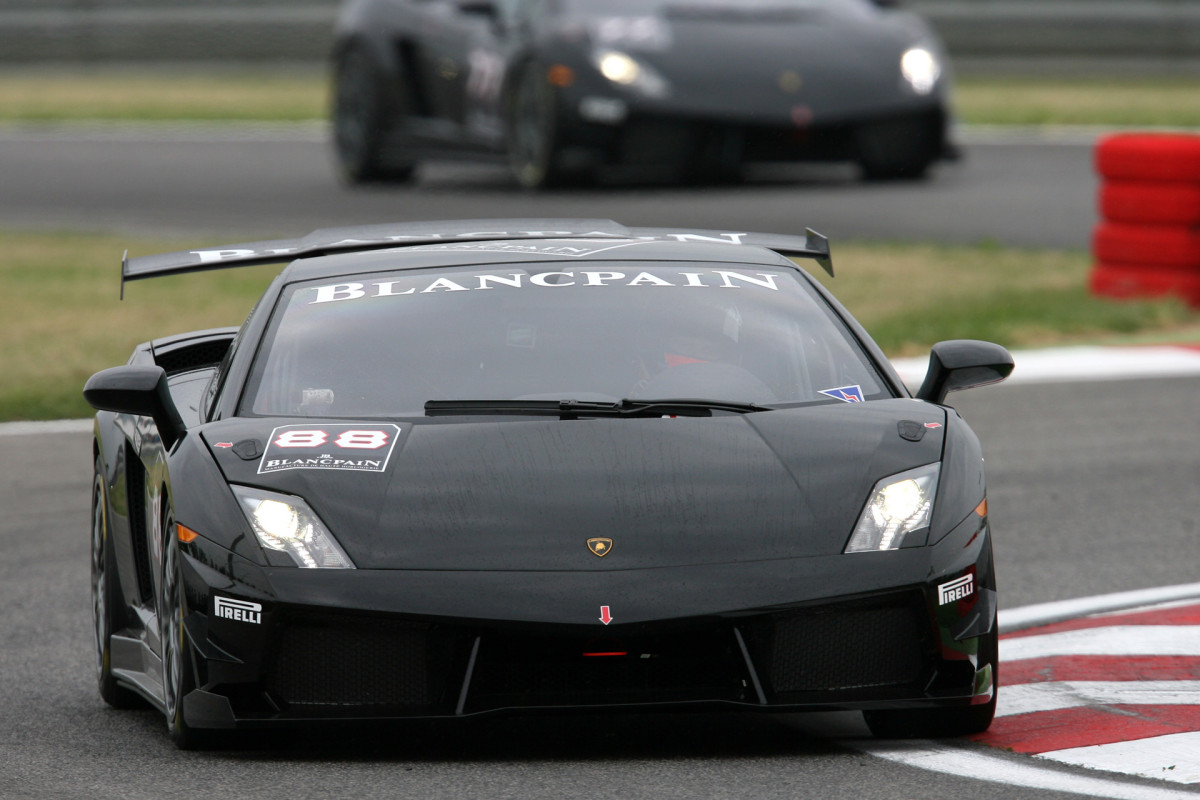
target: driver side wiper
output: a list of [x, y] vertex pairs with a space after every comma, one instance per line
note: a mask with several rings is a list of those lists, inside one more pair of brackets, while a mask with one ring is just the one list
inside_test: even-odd
[[424, 408], [426, 416], [516, 415], [555, 416], [565, 420], [586, 417], [601, 417], [712, 416], [713, 411], [748, 413], [770, 410], [769, 407], [748, 403], [694, 399], [626, 399], [613, 402], [567, 400], [431, 400], [426, 402]]

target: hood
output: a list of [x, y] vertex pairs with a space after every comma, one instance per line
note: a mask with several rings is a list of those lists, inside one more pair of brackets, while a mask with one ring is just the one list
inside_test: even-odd
[[[210, 424], [202, 434], [228, 481], [304, 497], [359, 568], [466, 570], [614, 570], [782, 559], [840, 553], [876, 480], [941, 458], [945, 416], [942, 409], [908, 400], [844, 404], [700, 418], [550, 420], [524, 417], [459, 419], [389, 424], [319, 420], [235, 420]], [[899, 421], [939, 423], [915, 443], [899, 436]], [[587, 545], [593, 538], [611, 539], [598, 556]]]
[[936, 49], [931, 31], [915, 17], [882, 13], [872, 8], [841, 10], [833, 5], [748, 6], [736, 3], [665, 4], [659, 18], [663, 33], [647, 47], [633, 41], [626, 46], [619, 41], [607, 46], [626, 50], [655, 69], [670, 85], [669, 95], [653, 102], [655, 109], [722, 119], [726, 117], [755, 121], [765, 125], [789, 124], [802, 112], [807, 125], [835, 124], [867, 114], [879, 115], [940, 102], [940, 93], [919, 97], [905, 86], [900, 71], [900, 57], [906, 49], [918, 44]]

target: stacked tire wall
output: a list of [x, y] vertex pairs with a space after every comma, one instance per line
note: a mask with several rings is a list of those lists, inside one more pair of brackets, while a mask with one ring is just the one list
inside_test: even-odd
[[1101, 178], [1099, 201], [1100, 222], [1093, 235], [1094, 267], [1089, 281], [1093, 294], [1118, 298], [1181, 296], [1191, 307], [1200, 307], [1200, 136], [1188, 134], [1120, 134], [1100, 140], [1095, 151], [1096, 168]]

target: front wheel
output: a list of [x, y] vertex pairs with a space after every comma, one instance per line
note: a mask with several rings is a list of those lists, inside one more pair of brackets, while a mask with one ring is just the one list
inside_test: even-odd
[[982, 733], [988, 729], [994, 717], [998, 693], [998, 635], [994, 627], [992, 632], [980, 638], [979, 649], [979, 668], [990, 667], [991, 699], [985, 704], [944, 708], [876, 710], [863, 712], [864, 719], [873, 734], [880, 738], [894, 739], [907, 738], [935, 738], [954, 737]]
[[507, 148], [510, 167], [518, 182], [524, 187], [530, 189], [549, 188], [566, 184], [575, 176], [562, 165], [562, 145], [557, 114], [557, 101], [554, 90], [547, 77], [545, 67], [535, 62], [525, 65], [516, 78], [507, 115]]
[[201, 748], [211, 744], [209, 732], [190, 727], [184, 713], [184, 699], [196, 686], [195, 674], [184, 625], [186, 608], [178, 542], [173, 515], [169, 513], [164, 522], [164, 552], [160, 630], [162, 646], [163, 693], [164, 707], [169, 735], [178, 748], [184, 750]]
[[137, 694], [119, 685], [111, 667], [111, 636], [120, 627], [122, 599], [116, 585], [116, 569], [107, 524], [107, 506], [102, 461], [97, 455], [94, 467], [93, 492], [91, 512], [91, 567], [92, 609], [98, 690], [103, 701], [114, 708], [124, 709], [141, 707], [145, 705]]
[[384, 148], [393, 119], [400, 114], [398, 99], [390, 96], [384, 79], [368, 52], [352, 47], [338, 57], [335, 68], [333, 110], [333, 136], [336, 157], [344, 178], [350, 183], [362, 183], [374, 181], [408, 181], [415, 175], [415, 162], [394, 163]]

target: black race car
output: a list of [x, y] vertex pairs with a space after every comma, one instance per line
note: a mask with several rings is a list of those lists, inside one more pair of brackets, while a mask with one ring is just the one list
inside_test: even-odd
[[421, 159], [506, 154], [518, 181], [531, 188], [585, 180], [609, 166], [625, 167], [625, 175], [694, 180], [735, 180], [747, 161], [854, 160], [867, 178], [916, 178], [951, 149], [948, 145], [949, 68], [942, 45], [929, 25], [891, 0], [350, 0], [342, 9], [335, 32], [333, 124], [337, 158], [350, 181], [410, 178]]
[[92, 563], [97, 675], [101, 697], [116, 707], [146, 700], [165, 713], [172, 737], [184, 748], [221, 730], [321, 721], [469, 716], [518, 710], [727, 708], [760, 710], [859, 709], [881, 735], [958, 734], [988, 727], [996, 702], [997, 606], [982, 457], [977, 437], [944, 401], [947, 392], [1004, 379], [1013, 364], [1003, 347], [972, 340], [936, 344], [925, 383], [914, 399], [868, 335], [798, 262], [832, 266], [824, 237], [634, 228], [603, 220], [493, 220], [392, 225], [319, 231], [304, 237], [131, 259], [122, 280], [290, 260], [241, 327], [169, 336], [137, 347], [128, 364], [94, 374], [83, 393], [95, 408]]

